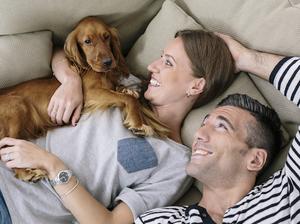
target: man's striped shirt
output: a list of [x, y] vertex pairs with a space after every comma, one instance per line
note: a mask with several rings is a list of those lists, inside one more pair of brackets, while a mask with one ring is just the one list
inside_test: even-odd
[[[255, 187], [243, 198], [235, 205], [226, 211], [223, 219], [223, 223], [235, 223], [252, 224], [261, 223], [266, 224], [281, 223], [296, 224], [300, 223], [300, 125], [288, 153], [287, 159], [283, 168], [275, 173], [264, 183]], [[196, 205], [190, 206], [176, 206], [154, 209], [147, 212], [139, 216], [135, 222], [138, 224], [145, 224], [190, 223], [213, 223], [212, 219], [210, 218], [205, 209]], [[299, 107], [300, 101], [300, 58], [296, 57], [289, 57], [281, 60], [274, 68], [270, 76], [270, 82], [283, 94], [291, 101]]]

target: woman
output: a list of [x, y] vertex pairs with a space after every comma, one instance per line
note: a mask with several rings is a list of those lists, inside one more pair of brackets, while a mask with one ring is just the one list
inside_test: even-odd
[[[8, 206], [13, 222], [32, 223], [63, 223], [72, 221], [72, 214], [79, 223], [132, 223], [137, 216], [148, 209], [172, 203], [186, 190], [190, 183], [184, 171], [185, 166], [189, 159], [189, 153], [187, 148], [181, 144], [180, 129], [183, 121], [188, 112], [194, 107], [204, 104], [221, 93], [234, 80], [234, 63], [228, 48], [220, 38], [211, 33], [200, 31], [191, 31], [187, 30], [178, 32], [175, 37], [165, 48], [161, 57], [148, 66], [151, 77], [148, 87], [144, 95], [161, 121], [170, 127], [171, 133], [169, 139], [137, 138], [122, 126], [120, 110], [116, 109], [94, 113], [90, 116], [83, 115], [78, 123], [82, 102], [81, 83], [77, 75], [72, 72], [64, 62], [62, 53], [58, 53], [53, 60], [53, 69], [57, 78], [62, 84], [55, 93], [49, 105], [49, 113], [52, 119], [58, 123], [71, 121], [75, 127], [64, 127], [48, 132], [47, 136], [36, 141], [37, 145], [27, 141], [8, 138], [0, 140], [0, 149], [1, 160], [5, 163], [0, 163], [0, 177], [6, 181], [0, 183], [0, 188], [2, 192], [7, 206], [2, 206], [3, 210]], [[11, 172], [5, 167], [12, 168], [20, 167], [41, 168], [47, 170], [50, 181], [44, 180], [34, 185], [21, 182], [12, 177]], [[74, 97], [73, 103], [66, 103]], [[19, 198], [13, 198], [18, 192]], [[75, 84], [70, 85], [70, 78]], [[107, 130], [112, 134], [106, 136]], [[61, 101], [57, 99], [67, 99]]]

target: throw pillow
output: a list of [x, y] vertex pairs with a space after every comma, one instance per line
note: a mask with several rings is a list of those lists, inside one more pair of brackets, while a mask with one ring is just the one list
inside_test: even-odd
[[52, 53], [52, 33], [49, 31], [41, 31], [37, 32], [29, 33], [12, 35], [0, 36], [0, 88], [14, 85], [23, 81], [29, 80], [34, 78], [48, 76], [51, 72], [50, 65]]

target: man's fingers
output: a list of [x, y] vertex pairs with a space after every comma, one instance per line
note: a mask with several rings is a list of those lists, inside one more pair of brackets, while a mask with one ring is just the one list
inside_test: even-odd
[[229, 36], [228, 35], [216, 32], [213, 33], [218, 36], [225, 41], [226, 44], [228, 44], [228, 40], [229, 41], [233, 39]]

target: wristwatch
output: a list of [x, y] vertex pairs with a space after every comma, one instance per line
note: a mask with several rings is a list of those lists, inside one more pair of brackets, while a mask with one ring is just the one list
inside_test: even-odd
[[63, 184], [67, 184], [72, 176], [72, 171], [70, 170], [61, 170], [54, 179], [50, 180], [50, 184], [53, 186]]

